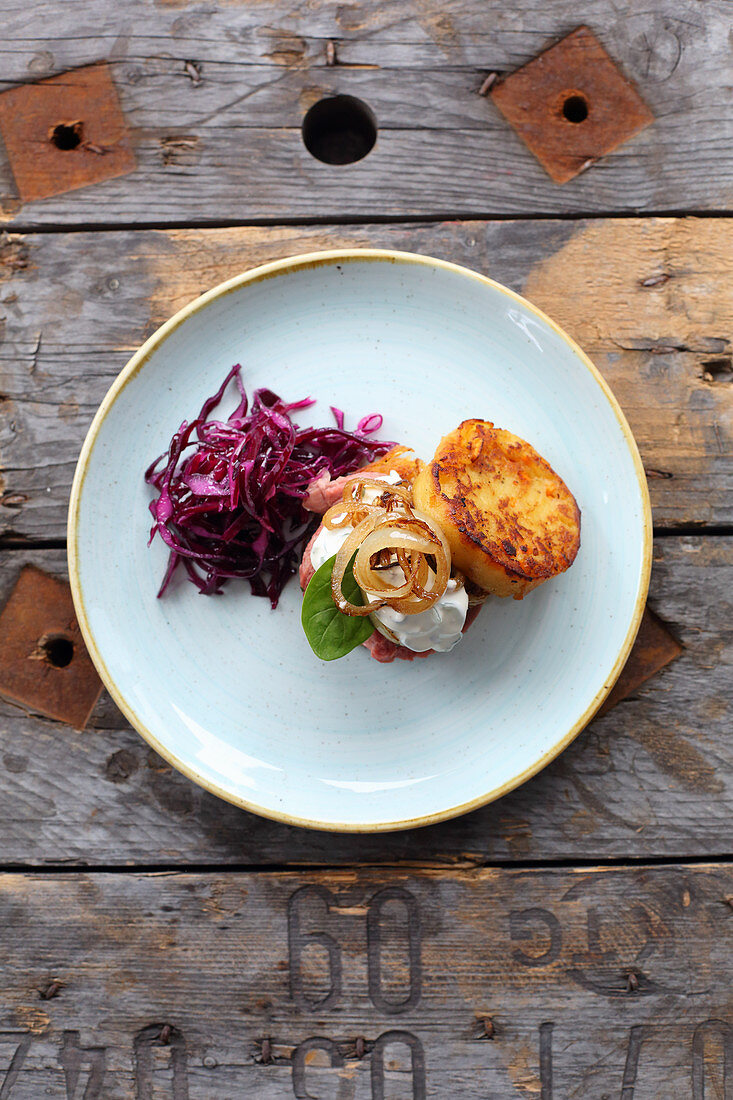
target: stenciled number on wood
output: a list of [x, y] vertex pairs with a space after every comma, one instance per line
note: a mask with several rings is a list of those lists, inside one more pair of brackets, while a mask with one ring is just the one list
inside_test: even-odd
[[[301, 910], [304, 902], [310, 899], [316, 899], [327, 916], [335, 902], [333, 895], [324, 887], [311, 885], [300, 888], [291, 896], [288, 903], [288, 926], [290, 989], [293, 1000], [301, 1007], [310, 1011], [327, 1010], [336, 1004], [341, 993], [342, 977], [341, 948], [330, 934], [322, 931], [303, 932], [301, 928]], [[324, 949], [328, 955], [329, 987], [326, 993], [320, 997], [309, 995], [304, 988], [302, 963], [305, 950], [310, 946], [318, 946]]]
[[0, 1087], [0, 1100], [9, 1100], [12, 1088], [20, 1073], [32, 1041], [29, 1034], [14, 1032], [0, 1032], [0, 1042], [5, 1042], [17, 1044], [9, 1065]]
[[[168, 1063], [166, 1075], [169, 1079], [166, 1095], [172, 1100], [189, 1100], [187, 1047], [183, 1034], [173, 1026], [156, 1024], [142, 1029], [133, 1039], [132, 1050], [136, 1100], [151, 1100], [158, 1095], [154, 1085], [154, 1063], [157, 1050]], [[709, 1019], [698, 1025], [692, 1036], [692, 1100], [706, 1100], [712, 1083], [708, 1075], [716, 1070], [727, 1096], [728, 1083], [733, 1079], [733, 1025], [719, 1019]], [[107, 1050], [102, 1046], [81, 1047], [78, 1031], [69, 1030], [62, 1033], [58, 1058], [65, 1077], [66, 1100], [103, 1100]], [[401, 1044], [409, 1049], [413, 1100], [427, 1100], [425, 1055], [419, 1039], [407, 1030], [390, 1030], [380, 1035], [370, 1047], [371, 1100], [385, 1100], [385, 1049], [390, 1045]], [[327, 1037], [315, 1036], [305, 1040], [295, 1047], [292, 1056], [292, 1083], [295, 1100], [317, 1100], [317, 1096], [308, 1091], [307, 1074], [310, 1052], [320, 1050], [327, 1053], [331, 1069], [345, 1069], [345, 1058], [336, 1042]], [[0, 1031], [0, 1044], [11, 1046], [13, 1051], [6, 1070], [0, 1069], [0, 1100], [13, 1100], [13, 1088], [26, 1070], [26, 1061], [33, 1044], [32, 1034], [16, 1031]], [[634, 1100], [641, 1048], [652, 1027], [648, 1025], [633, 1025], [629, 1031], [626, 1060], [621, 1085], [620, 1100]], [[553, 1022], [544, 1022], [539, 1028], [540, 1100], [553, 1100]], [[353, 1073], [339, 1075], [338, 1095], [333, 1100], [352, 1100], [354, 1086]], [[82, 1069], [87, 1069], [85, 1088], [81, 1096]]]
[[[624, 996], [626, 991], [609, 977], [609, 968], [619, 956], [615, 946], [602, 947], [601, 922], [597, 908], [591, 906], [587, 911], [587, 950], [571, 952], [573, 965], [564, 972], [582, 989], [604, 996]], [[518, 945], [512, 952], [513, 961], [524, 967], [533, 968], [549, 966], [558, 959], [563, 947], [563, 931], [559, 920], [550, 910], [534, 907], [523, 910], [512, 911], [509, 915], [510, 939], [515, 943], [529, 943], [541, 938], [547, 940], [547, 946], [535, 954]], [[648, 913], [642, 906], [635, 906], [631, 911], [645, 929], [645, 936], [632, 961], [633, 966], [641, 965], [655, 949], [655, 937]], [[643, 984], [638, 990], [640, 997], [658, 991], [655, 983], [645, 976]]]
[[172, 1077], [170, 1093], [172, 1100], [189, 1100], [188, 1077], [188, 1064], [186, 1043], [183, 1035], [178, 1028], [166, 1026], [167, 1036], [164, 1046], [161, 1039], [163, 1027], [158, 1023], [145, 1028], [134, 1037], [133, 1047], [135, 1068], [136, 1100], [151, 1100], [158, 1095], [154, 1090], [154, 1064], [156, 1051], [164, 1052], [169, 1062]]
[[[647, 1025], [636, 1025], [630, 1028], [626, 1059], [621, 1088], [620, 1100], [634, 1100], [634, 1092], [636, 1084], [639, 1060], [642, 1043], [648, 1029]], [[556, 1025], [552, 1022], [547, 1022], [540, 1025], [539, 1034], [540, 1100], [554, 1100], [553, 1093], [553, 1032]], [[703, 1100], [703, 1093], [693, 1093], [693, 1100]], [[716, 1021], [709, 1021], [702, 1027], [707, 1027]], [[695, 1034], [695, 1039], [701, 1030], [699, 1027]]]
[[83, 1093], [83, 1100], [103, 1100], [103, 1087], [106, 1068], [106, 1049], [102, 1047], [81, 1048], [78, 1031], [64, 1031], [60, 1053], [60, 1059], [65, 1078], [67, 1100], [77, 1100], [77, 1088], [83, 1067], [88, 1067], [87, 1083]]
[[626, 1060], [622, 1083], [621, 1100], [634, 1100], [634, 1094], [641, 1046], [647, 1030], [646, 1025], [635, 1025], [630, 1029]]
[[[422, 981], [421, 952], [421, 930], [419, 910], [416, 899], [409, 891], [400, 887], [389, 887], [376, 894], [369, 904], [367, 919], [368, 979], [369, 997], [377, 1009], [389, 1015], [401, 1014], [417, 1006], [420, 1000]], [[390, 902], [400, 902], [406, 910], [409, 966], [409, 990], [401, 1000], [391, 1000], [384, 996], [382, 989], [381, 958], [382, 930], [381, 921], [383, 908]]]
[[[371, 1054], [371, 1100], [385, 1100], [385, 1049], [388, 1045], [401, 1044], [407, 1047], [410, 1053], [413, 1100], [426, 1100], [426, 1076], [424, 1051], [419, 1039], [410, 1032], [402, 1030], [391, 1030], [380, 1035], [374, 1044]], [[342, 1069], [345, 1065], [345, 1060], [336, 1043], [328, 1037], [315, 1036], [302, 1041], [292, 1055], [292, 1076], [293, 1092], [296, 1100], [317, 1100], [316, 1095], [308, 1091], [307, 1074], [308, 1054], [319, 1049], [328, 1055], [331, 1068]], [[354, 1084], [352, 1078], [340, 1077], [336, 1100], [349, 1100], [353, 1095]]]
[[[378, 1010], [388, 1015], [402, 1014], [419, 1005], [422, 990], [421, 925], [418, 903], [409, 891], [401, 887], [389, 887], [376, 893], [368, 904], [367, 915], [368, 990], [371, 1001]], [[311, 1011], [323, 1011], [336, 1006], [342, 990], [342, 947], [331, 934], [325, 931], [303, 931], [304, 909], [309, 901], [314, 901], [325, 917], [338, 908], [334, 895], [324, 887], [312, 885], [302, 887], [293, 893], [288, 902], [288, 932], [291, 998], [301, 1007]], [[405, 910], [409, 972], [409, 986], [402, 997], [395, 999], [385, 996], [382, 986], [383, 911], [389, 903], [399, 903]], [[306, 990], [303, 974], [303, 958], [308, 947], [321, 947], [328, 956], [327, 990], [322, 996], [316, 996]]]
[[385, 1076], [384, 1053], [385, 1047], [389, 1044], [400, 1043], [406, 1045], [410, 1049], [412, 1076], [413, 1100], [426, 1100], [426, 1076], [424, 1052], [420, 1041], [412, 1033], [402, 1030], [394, 1030], [382, 1034], [375, 1043], [371, 1057], [371, 1086], [372, 1100], [385, 1100]]
[[555, 1023], [547, 1022], [540, 1025], [539, 1036], [539, 1054], [540, 1068], [541, 1100], [553, 1100], [553, 1075], [552, 1052], [552, 1034]]
[[[293, 1090], [296, 1100], [319, 1100], [314, 1095], [308, 1092], [306, 1080], [307, 1055], [312, 1051], [321, 1050], [328, 1054], [332, 1068], [343, 1068], [344, 1060], [338, 1049], [337, 1045], [329, 1038], [316, 1036], [305, 1040], [297, 1046], [292, 1056], [292, 1078]], [[341, 1078], [339, 1088], [337, 1100], [348, 1100], [348, 1082]]]
[[510, 935], [513, 942], [530, 940], [538, 925], [543, 926], [549, 937], [549, 944], [545, 951], [538, 955], [529, 954], [520, 948], [513, 950], [513, 959], [523, 966], [534, 967], [550, 964], [558, 958], [562, 945], [562, 931], [558, 919], [548, 910], [536, 907], [523, 910], [515, 910], [510, 913]]
[[706, 1090], [705, 1083], [706, 1070], [705, 1061], [705, 1050], [707, 1042], [716, 1037], [722, 1045], [722, 1072], [725, 1091], [725, 1100], [728, 1100], [728, 1092], [733, 1075], [733, 1027], [721, 1020], [711, 1019], [698, 1026], [694, 1032], [692, 1044], [692, 1100], [706, 1100], [710, 1090]]

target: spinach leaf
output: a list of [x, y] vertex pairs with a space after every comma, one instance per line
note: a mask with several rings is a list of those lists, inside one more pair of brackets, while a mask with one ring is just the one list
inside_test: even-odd
[[[320, 566], [311, 579], [304, 594], [301, 619], [305, 634], [315, 654], [325, 662], [340, 658], [365, 641], [375, 631], [369, 616], [349, 616], [342, 613], [334, 602], [331, 589], [331, 578], [336, 555], [334, 555]], [[363, 594], [353, 576], [354, 554], [346, 570], [342, 585], [343, 595], [354, 605], [363, 605]]]

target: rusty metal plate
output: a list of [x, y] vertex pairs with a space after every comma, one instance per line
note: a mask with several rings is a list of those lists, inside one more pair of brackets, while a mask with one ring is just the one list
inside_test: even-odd
[[135, 167], [135, 158], [125, 143], [128, 131], [116, 91], [107, 64], [101, 63], [70, 71], [36, 83], [16, 87], [0, 94], [0, 128], [20, 196], [23, 201], [36, 200], [59, 194], [131, 172]]
[[85, 726], [102, 689], [102, 684], [87, 652], [77, 623], [69, 584], [31, 565], [25, 565], [4, 609], [0, 615], [0, 695], [10, 701], [80, 729]]
[[652, 122], [654, 116], [631, 83], [621, 72], [589, 29], [583, 25], [492, 88], [489, 94], [496, 105], [556, 183], [567, 182], [600, 157], [610, 152]]
[[629, 695], [683, 652], [683, 647], [669, 632], [664, 624], [647, 606], [645, 610], [636, 640], [625, 666], [612, 690], [599, 711], [599, 715], [604, 714], [616, 704]]

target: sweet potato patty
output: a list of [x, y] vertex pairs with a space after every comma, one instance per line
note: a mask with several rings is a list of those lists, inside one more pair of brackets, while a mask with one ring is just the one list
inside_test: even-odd
[[580, 542], [580, 510], [564, 482], [528, 442], [483, 420], [468, 419], [441, 440], [432, 463], [426, 463], [412, 484], [416, 506], [436, 520], [448, 539], [454, 563], [470, 580], [492, 594], [520, 599], [534, 587], [569, 568], [577, 554]]

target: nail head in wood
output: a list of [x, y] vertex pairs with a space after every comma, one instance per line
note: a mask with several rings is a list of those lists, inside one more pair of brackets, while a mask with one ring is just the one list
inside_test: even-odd
[[52, 979], [46, 986], [39, 991], [40, 1000], [50, 1000], [56, 997], [62, 989], [62, 983], [57, 979]]
[[587, 27], [582, 26], [490, 89], [491, 99], [556, 183], [565, 183], [651, 123], [653, 115], [633, 85], [620, 71], [598, 40]]
[[23, 568], [5, 607], [0, 615], [0, 695], [12, 702], [80, 729], [85, 726], [102, 689], [102, 684], [87, 651], [77, 622], [69, 584], [31, 565]]
[[481, 84], [478, 94], [483, 97], [488, 96], [489, 92], [496, 82], [498, 78], [498, 73], [494, 72], [490, 72]]
[[13, 88], [0, 94], [0, 128], [20, 197], [25, 202], [49, 197], [131, 172], [135, 167], [135, 158], [127, 145], [128, 129], [107, 64], [101, 63], [66, 72], [42, 81]]
[[476, 1018], [475, 1038], [479, 1040], [493, 1040], [495, 1037], [495, 1026], [492, 1018], [488, 1016]]

